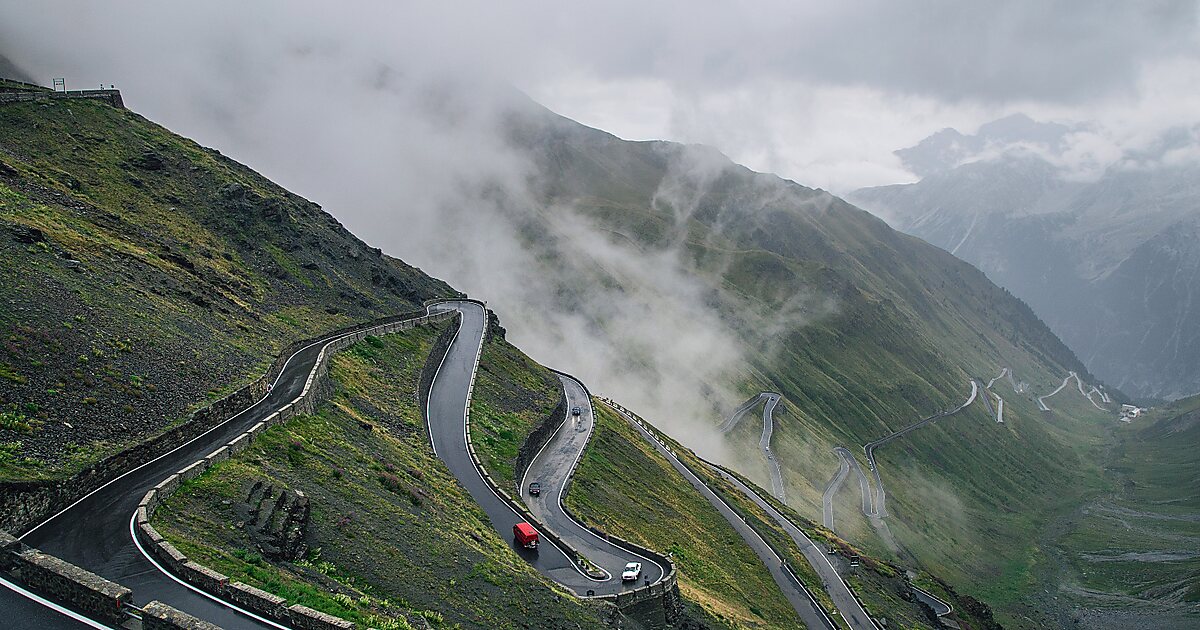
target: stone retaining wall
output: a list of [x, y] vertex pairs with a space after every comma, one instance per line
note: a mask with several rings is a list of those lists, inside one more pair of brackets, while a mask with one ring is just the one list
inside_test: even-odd
[[117, 108], [124, 108], [123, 100], [119, 90], [112, 89], [108, 90], [74, 90], [65, 92], [57, 91], [0, 92], [0, 104], [4, 103], [55, 100], [90, 99], [102, 100]]
[[342, 328], [316, 338], [298, 341], [288, 345], [262, 376], [202, 409], [194, 412], [186, 422], [90, 466], [75, 476], [60, 481], [14, 482], [0, 483], [0, 529], [19, 533], [24, 532], [115, 478], [132, 470], [193, 439], [253, 404], [267, 393], [268, 385], [278, 377], [289, 357], [302, 347], [367, 326], [372, 328], [420, 317], [424, 310], [383, 318], [364, 324]]
[[[460, 327], [454, 324], [440, 334], [429, 354], [421, 373], [418, 385], [418, 401], [420, 412], [428, 427], [427, 407], [429, 393], [433, 379]], [[461, 319], [461, 314], [454, 312], [454, 319]]]
[[142, 630], [221, 630], [220, 627], [187, 614], [157, 601], [152, 601], [142, 609]]
[[221, 630], [217, 626], [207, 623], [160, 602], [153, 601], [140, 611], [132, 605], [132, 593], [130, 589], [57, 558], [25, 545], [5, 531], [0, 530], [0, 569], [32, 591], [66, 606], [95, 620], [121, 627], [132, 619], [141, 618], [143, 630]]
[[354, 624], [299, 605], [288, 606], [285, 599], [245, 584], [231, 580], [227, 576], [192, 561], [162, 537], [150, 523], [156, 508], [180, 487], [181, 483], [199, 475], [214, 465], [245, 449], [265, 429], [285, 422], [295, 415], [314, 413], [325, 388], [330, 363], [334, 354], [368, 337], [392, 333], [431, 323], [450, 320], [459, 315], [452, 311], [389, 322], [357, 331], [329, 341], [322, 349], [301, 393], [297, 398], [204, 458], [167, 477], [144, 495], [135, 515], [135, 532], [139, 540], [161, 566], [186, 582], [214, 596], [236, 604], [244, 609], [302, 630], [328, 630], [352, 628]]

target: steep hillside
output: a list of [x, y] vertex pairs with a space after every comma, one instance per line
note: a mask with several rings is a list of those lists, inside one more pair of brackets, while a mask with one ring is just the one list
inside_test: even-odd
[[74, 100], [0, 104], [0, 350], [0, 402], [6, 418], [0, 430], [0, 481], [57, 479], [176, 423], [194, 406], [259, 374], [288, 342], [356, 322], [417, 309], [426, 298], [454, 294], [447, 285], [366, 245], [317, 206], [282, 189], [247, 168], [164, 129], [135, 114], [95, 101]]
[[1115, 429], [1116, 443], [1106, 460], [1106, 489], [1079, 509], [1063, 516], [1053, 529], [1060, 552], [1056, 566], [1061, 575], [1063, 595], [1082, 609], [1077, 616], [1087, 628], [1123, 628], [1138, 624], [1154, 627], [1195, 627], [1200, 625], [1200, 523], [1200, 459], [1200, 396], [1171, 403]]
[[[437, 627], [478, 628], [607, 628], [600, 609], [568, 595], [551, 585], [494, 532], [486, 517], [431, 450], [416, 395], [418, 378], [439, 331], [420, 327], [400, 334], [365, 340], [335, 358], [330, 372], [336, 384], [332, 399], [311, 416], [301, 416], [262, 434], [249, 449], [192, 481], [160, 509], [156, 525], [188, 555], [235, 578], [318, 609], [375, 628], [421, 627], [420, 618], [434, 621]], [[273, 546], [269, 532], [251, 526], [231, 527], [229, 523], [246, 522], [257, 481], [279, 492], [301, 491], [311, 500], [311, 517], [301, 531], [303, 547], [286, 554]]]
[[[633, 402], [658, 414], [646, 416], [703, 453], [729, 463], [765, 487], [770, 486], [756, 428], [724, 440], [700, 428], [714, 427], [747, 396], [765, 390], [782, 392], [785, 409], [771, 445], [782, 465], [789, 504], [815, 519], [821, 512], [821, 491], [840, 465], [831, 448], [840, 445], [853, 449], [924, 417], [962, 404], [970, 390], [970, 377], [990, 378], [1008, 366], [1031, 386], [1007, 405], [1008, 422], [998, 425], [980, 401], [966, 412], [917, 432], [882, 451], [883, 474], [894, 508], [882, 537], [850, 508], [842, 521], [850, 539], [884, 556], [924, 566], [983, 596], [1009, 621], [1036, 605], [1024, 600], [1039, 587], [1032, 571], [1045, 557], [1032, 535], [1047, 524], [1046, 510], [1079, 499], [1094, 486], [1102, 413], [1073, 408], [1050, 417], [1036, 411], [1031, 394], [1052, 391], [1069, 370], [1093, 380], [1078, 360], [1023, 303], [947, 252], [895, 231], [880, 220], [831, 195], [737, 166], [711, 149], [660, 142], [628, 142], [530, 107], [507, 120], [511, 142], [531, 159], [537, 207], [524, 221], [525, 246], [536, 252], [556, 307], [574, 310], [590, 330], [627, 357], [620, 374], [595, 370], [585, 347], [567, 355], [563, 361], [597, 388], [618, 387], [623, 396], [629, 382], [666, 383], [666, 370], [698, 374], [691, 390], [664, 389], [661, 400]], [[662, 366], [649, 356], [675, 345], [697, 346], [691, 359]], [[697, 321], [707, 323], [708, 338], [693, 333]], [[738, 357], [727, 357], [730, 344], [738, 346]]]
[[848, 197], [854, 202], [890, 220], [894, 226], [944, 248], [986, 272], [990, 278], [1024, 300], [1078, 354], [1095, 374], [1126, 392], [1141, 397], [1174, 398], [1200, 392], [1200, 316], [1190, 296], [1200, 289], [1200, 255], [1193, 238], [1200, 226], [1200, 169], [1185, 156], [1196, 147], [1195, 130], [1173, 129], [1144, 151], [1129, 154], [1099, 174], [1074, 173], [1064, 152], [1071, 133], [1083, 130], [1059, 125], [1045, 125], [1027, 121], [1003, 135], [986, 125], [971, 137], [947, 130], [897, 154], [924, 177], [919, 183], [862, 189]]

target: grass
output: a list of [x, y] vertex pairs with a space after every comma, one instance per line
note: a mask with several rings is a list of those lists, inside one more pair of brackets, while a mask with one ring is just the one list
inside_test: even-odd
[[802, 624], [765, 567], [722, 516], [616, 415], [603, 405], [596, 405], [596, 432], [588, 446], [565, 501], [568, 507], [585, 522], [626, 539], [669, 554], [678, 566], [681, 594], [698, 605], [712, 621], [728, 628], [796, 628]]
[[[756, 491], [778, 511], [800, 528], [820, 548], [836, 548], [843, 563], [851, 555], [860, 556], [861, 564], [856, 568], [849, 568], [844, 577], [872, 617], [887, 620], [892, 627], [915, 628], [933, 627], [919, 606], [906, 599], [908, 588], [903, 570], [859, 549], [800, 515], [791, 507], [782, 503], [760, 487]], [[836, 608], [825, 591], [821, 580], [790, 536], [756, 504], [729, 482], [714, 473], [689, 449], [660, 432], [659, 437], [666, 441], [687, 465], [741, 515], [787, 560], [801, 580], [835, 621], [845, 628], [845, 622], [835, 613]], [[923, 587], [951, 602], [960, 613], [959, 619], [986, 629], [980, 618], [966, 614], [956, 595], [946, 592], [941, 583], [926, 574], [917, 578]], [[753, 482], [738, 473], [734, 474], [753, 489]]]
[[[416, 401], [417, 377], [438, 330], [428, 326], [380, 338], [369, 338], [334, 358], [331, 374], [338, 387], [331, 401], [322, 405], [316, 415], [299, 417], [263, 433], [249, 449], [188, 483], [158, 510], [154, 524], [185, 553], [226, 574], [297, 602], [363, 624], [381, 628], [381, 619], [432, 619], [436, 628], [600, 628], [597, 611], [553, 587], [497, 536], [484, 515], [431, 451]], [[267, 480], [276, 485], [304, 492], [312, 501], [308, 556], [296, 562], [270, 562], [262, 558], [238, 525], [237, 506], [245, 497], [245, 486], [255, 480]]]
[[485, 344], [480, 359], [480, 364], [471, 405], [472, 441], [484, 466], [502, 487], [515, 488], [515, 464], [519, 449], [533, 430], [549, 417], [561, 398], [562, 386], [553, 374], [527, 357], [519, 350], [499, 337], [492, 335]]
[[1106, 487], [1080, 508], [1063, 513], [1054, 543], [1060, 553], [1063, 594], [1070, 600], [1098, 610], [1099, 617], [1110, 611], [1138, 610], [1144, 618], [1164, 626], [1200, 623], [1195, 607], [1200, 601], [1200, 525], [1195, 516], [1200, 510], [1200, 458], [1195, 451], [1200, 439], [1200, 396], [1167, 405], [1127, 424], [1119, 424], [1114, 431], [1115, 442], [1106, 457]]
[[[707, 409], [732, 409], [743, 397], [765, 390], [781, 391], [789, 408], [779, 425], [773, 447], [783, 464], [790, 504], [807, 517], [819, 516], [821, 489], [839, 465], [831, 450], [837, 444], [853, 449], [913, 421], [959, 403], [968, 392], [968, 378], [993, 376], [1006, 366], [1045, 394], [1071, 369], [1087, 376], [1078, 360], [1025, 305], [950, 253], [889, 229], [883, 222], [824, 193], [725, 163], [699, 149], [663, 143], [620, 142], [588, 129], [566, 125], [551, 137], [530, 133], [532, 152], [547, 180], [543, 211], [530, 223], [570, 226], [579, 220], [597, 229], [590, 239], [613, 235], [603, 247], [564, 247], [532, 230], [524, 244], [540, 257], [548, 286], [563, 287], [553, 300], [571, 305], [613, 347], [636, 346], [653, 353], [658, 339], [639, 340], [619, 322], [638, 300], [670, 307], [674, 285], [659, 285], [659, 264], [683, 277], [696, 296], [678, 300], [713, 320], [715, 337], [732, 339], [745, 355], [723, 361], [721, 373], [700, 378], [682, 394], [656, 403], [652, 420], [700, 449], [719, 419]], [[1082, 502], [1098, 487], [1101, 472], [1095, 457], [1105, 434], [1095, 410], [1069, 408], [1045, 418], [1022, 396], [1006, 396], [1009, 423], [992, 427], [978, 410], [921, 431], [880, 451], [894, 515], [888, 521], [902, 548], [892, 549], [852, 508], [844, 493], [838, 498], [839, 532], [874, 555], [937, 574], [994, 605], [1006, 623], [1021, 624], [1025, 600], [1048, 586], [1039, 575], [1046, 556], [1037, 542], [1058, 506]], [[724, 461], [766, 486], [766, 467], [751, 430], [735, 434]], [[648, 309], [643, 328], [671, 332], [670, 308]], [[627, 381], [648, 383], [638, 397], [652, 402], [660, 375], [648, 370]], [[676, 408], [686, 404], [705, 416], [680, 418]], [[642, 367], [638, 356], [628, 356], [628, 371]], [[638, 268], [647, 251], [663, 254]], [[614, 309], [600, 295], [621, 306]]]

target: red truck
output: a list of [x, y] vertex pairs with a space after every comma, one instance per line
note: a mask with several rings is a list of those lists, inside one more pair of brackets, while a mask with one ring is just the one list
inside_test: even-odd
[[533, 549], [537, 548], [539, 540], [539, 534], [528, 522], [521, 522], [513, 525], [513, 533], [517, 543], [526, 548]]

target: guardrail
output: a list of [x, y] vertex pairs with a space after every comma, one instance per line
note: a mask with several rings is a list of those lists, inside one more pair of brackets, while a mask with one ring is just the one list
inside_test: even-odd
[[[673, 561], [667, 556], [648, 548], [588, 525], [568, 508], [565, 503], [561, 503], [561, 508], [570, 518], [592, 533], [613, 544], [635, 554], [641, 555], [668, 569], [659, 581], [618, 594], [616, 598], [619, 608], [650, 598], [660, 596], [665, 592], [677, 588], [677, 570]], [[568, 495], [577, 470], [583, 460], [582, 456], [575, 460], [565, 482], [560, 496]], [[574, 381], [580, 385], [588, 398], [588, 405], [592, 404], [592, 395], [585, 382], [569, 373], [552, 368], [548, 368], [553, 372]]]
[[142, 630], [221, 630], [217, 627], [156, 600], [140, 608], [132, 604], [132, 591], [128, 588], [24, 544], [7, 532], [0, 529], [0, 569], [25, 587], [50, 599], [62, 603], [93, 620], [111, 624], [115, 627], [124, 627], [129, 618], [140, 620]]
[[457, 312], [449, 311], [402, 320], [396, 320], [336, 336], [325, 344], [307, 378], [301, 394], [265, 419], [213, 451], [209, 455], [169, 476], [147, 492], [138, 506], [131, 525], [137, 541], [148, 549], [153, 561], [187, 583], [206, 593], [274, 621], [285, 623], [302, 630], [348, 629], [355, 627], [353, 623], [297, 604], [288, 606], [285, 599], [231, 579], [225, 575], [194, 562], [163, 538], [150, 522], [158, 506], [178, 489], [182, 483], [198, 476], [213, 466], [248, 448], [255, 438], [268, 428], [282, 423], [296, 415], [314, 413], [322, 392], [332, 355], [370, 336], [387, 334], [457, 317]]

